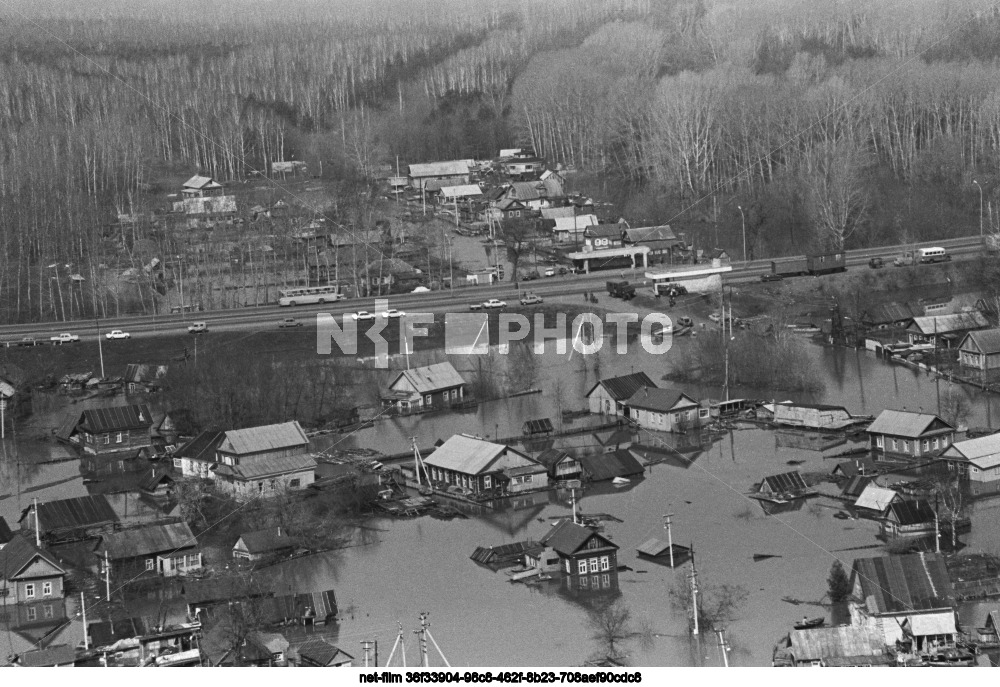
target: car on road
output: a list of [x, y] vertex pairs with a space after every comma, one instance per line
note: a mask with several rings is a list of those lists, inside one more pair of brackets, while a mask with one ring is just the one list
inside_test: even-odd
[[39, 344], [33, 337], [24, 337], [17, 342], [16, 343], [17, 346], [28, 346], [33, 347]]
[[692, 327], [694, 323], [691, 317], [687, 316], [682, 316], [678, 318], [677, 323], [678, 327]]
[[570, 269], [569, 271], [566, 267], [558, 267], [558, 272], [560, 276], [565, 275], [570, 273]]
[[431, 291], [431, 289], [425, 286], [418, 286], [410, 293], [426, 293]]
[[66, 343], [76, 343], [80, 341], [80, 337], [77, 335], [69, 333], [60, 333], [60, 334], [50, 337], [50, 342], [54, 345], [60, 345]]
[[783, 281], [783, 276], [779, 274], [773, 273], [766, 273], [761, 276], [760, 279], [761, 282]]
[[405, 317], [406, 313], [397, 309], [390, 309], [380, 314], [383, 317], [389, 319], [396, 319], [400, 318]]
[[113, 330], [105, 335], [107, 340], [130, 339], [130, 334], [121, 330]]
[[352, 319], [356, 321], [367, 321], [376, 319], [375, 315], [367, 311], [359, 311], [352, 314]]
[[556, 269], [551, 267], [547, 269], [546, 269], [544, 273], [545, 278], [546, 277], [552, 277], [556, 275]]
[[193, 322], [188, 328], [188, 332], [193, 334], [204, 333], [209, 331], [208, 327], [206, 322]]
[[507, 306], [506, 302], [498, 299], [493, 298], [486, 301], [481, 304], [484, 309], [501, 309]]
[[536, 280], [540, 278], [539, 273], [537, 271], [533, 272], [523, 273], [521, 277], [521, 281], [529, 281]]
[[877, 269], [885, 267], [885, 260], [881, 257], [872, 257], [869, 261], [869, 267], [873, 269]]
[[303, 326], [302, 323], [294, 318], [285, 318], [278, 323], [279, 328], [290, 328], [299, 327]]
[[721, 322], [722, 318], [721, 314], [718, 312], [714, 312], [708, 315], [709, 320], [715, 323]]
[[532, 293], [526, 293], [520, 300], [520, 304], [524, 306], [542, 304], [544, 300], [539, 296]]

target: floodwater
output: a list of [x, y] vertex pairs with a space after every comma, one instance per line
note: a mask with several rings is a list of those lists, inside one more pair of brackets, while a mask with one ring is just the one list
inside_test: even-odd
[[[671, 590], [683, 586], [688, 566], [675, 569], [637, 559], [636, 547], [652, 537], [665, 538], [661, 515], [673, 512], [675, 542], [695, 545], [700, 586], [709, 600], [721, 585], [739, 585], [748, 594], [726, 627], [734, 665], [769, 665], [772, 647], [798, 619], [827, 613], [817, 603], [825, 593], [830, 564], [839, 557], [848, 569], [856, 556], [880, 555], [874, 522], [833, 519], [838, 504], [823, 497], [808, 500], [797, 510], [769, 516], [745, 494], [764, 476], [793, 469], [829, 473], [836, 461], [829, 458], [848, 446], [812, 450], [789, 434], [744, 427], [681, 451], [676, 460], [650, 467], [645, 478], [618, 490], [606, 484], [588, 488], [578, 507], [586, 514], [610, 514], [623, 522], [607, 521], [605, 532], [620, 546], [619, 563], [629, 567], [585, 590], [567, 590], [556, 580], [533, 586], [510, 583], [506, 575], [479, 567], [468, 558], [475, 548], [542, 537], [554, 518], [571, 514], [569, 494], [552, 492], [520, 498], [501, 509], [457, 520], [376, 520], [355, 547], [274, 566], [276, 588], [298, 591], [335, 590], [344, 615], [337, 641], [347, 651], [360, 657], [359, 641], [377, 639], [383, 665], [402, 622], [408, 665], [418, 662], [415, 636], [419, 613], [428, 611], [433, 637], [452, 665], [533, 666], [579, 665], [601, 649], [587, 623], [592, 609], [619, 597], [632, 612], [636, 629], [646, 631], [625, 647], [634, 666], [719, 665], [721, 656], [714, 635], [690, 642], [685, 612], [673, 603]], [[599, 378], [643, 369], [657, 383], [676, 358], [675, 351], [659, 358], [643, 354], [635, 342], [626, 356], [606, 347], [598, 356], [539, 355], [532, 385], [543, 392], [492, 402], [465, 413], [444, 413], [389, 419], [374, 428], [318, 441], [316, 448], [361, 447], [392, 453], [407, 451], [414, 436], [421, 447], [460, 431], [500, 437], [518, 435], [524, 420], [550, 416], [559, 427], [562, 411], [583, 409], [584, 395]], [[823, 390], [808, 395], [733, 388], [732, 397], [775, 397], [844, 405], [855, 414], [875, 414], [888, 407], [933, 412], [950, 387], [920, 372], [878, 361], [870, 352], [809, 347]], [[0, 491], [0, 514], [14, 521], [31, 497], [62, 498], [86, 493], [76, 462], [35, 465], [11, 484], [10, 444]], [[1000, 554], [1000, 499], [976, 501], [972, 509], [973, 531], [965, 537], [971, 550]], [[968, 426], [986, 426], [997, 422], [995, 402], [977, 392], [954, 387], [971, 402]], [[962, 620], [972, 627], [982, 622], [982, 606], [962, 607]], [[582, 451], [594, 445], [588, 434], [566, 439], [565, 445]], [[688, 388], [693, 397], [720, 396], [720, 389]], [[648, 443], [675, 443], [678, 438], [648, 433]], [[494, 363], [497, 376], [510, 373], [503, 360]], [[459, 368], [468, 371], [480, 363], [471, 357]], [[431, 644], [431, 664], [444, 664]], [[36, 452], [63, 450], [46, 442]], [[754, 553], [776, 556], [755, 563]], [[21, 463], [30, 448], [20, 446]]]

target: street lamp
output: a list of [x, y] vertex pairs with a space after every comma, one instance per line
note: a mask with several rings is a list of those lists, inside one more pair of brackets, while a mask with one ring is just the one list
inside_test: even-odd
[[983, 227], [983, 191], [982, 187], [977, 180], [973, 180], [972, 184], [976, 185], [979, 190], [980, 196], [980, 228], [981, 238], [984, 234]]
[[738, 209], [741, 214], [742, 229], [743, 245], [744, 261], [746, 264], [747, 260], [746, 237], [745, 228], [745, 215], [742, 207], [738, 205]]

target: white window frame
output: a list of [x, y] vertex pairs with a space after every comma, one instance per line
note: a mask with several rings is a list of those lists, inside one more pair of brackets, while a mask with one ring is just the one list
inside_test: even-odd
[[898, 443], [897, 439], [894, 438], [891, 440], [892, 444], [892, 450], [894, 451], [898, 451]]
[[484, 489], [488, 489], [492, 488], [492, 477], [489, 475], [485, 475], [483, 478]]
[[600, 560], [600, 566], [601, 571], [606, 571], [610, 570], [610, 556], [602, 556]]
[[48, 597], [52, 595], [52, 581], [46, 581], [42, 583], [42, 597]]
[[876, 435], [875, 439], [876, 447], [884, 450], [885, 442], [885, 437], [882, 435]]
[[599, 564], [600, 566], [599, 558], [596, 557], [589, 559], [589, 563], [590, 573], [594, 573], [599, 571]]
[[119, 443], [119, 444], [123, 442], [123, 433], [119, 431], [116, 435], [115, 443]]
[[25, 599], [31, 599], [35, 598], [35, 583], [26, 583], [24, 587]]
[[30, 606], [26, 610], [26, 620], [30, 622], [35, 621], [37, 617], [37, 612], [36, 607]]
[[588, 571], [588, 564], [586, 559], [580, 559], [578, 562], [578, 575], [586, 575]]
[[154, 558], [148, 558], [145, 562], [145, 571], [155, 571], [156, 566]]

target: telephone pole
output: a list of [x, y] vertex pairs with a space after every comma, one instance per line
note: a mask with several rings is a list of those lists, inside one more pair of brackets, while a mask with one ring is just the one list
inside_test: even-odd
[[670, 567], [673, 569], [675, 565], [674, 553], [672, 539], [672, 519], [673, 513], [663, 514], [664, 522], [664, 526], [667, 532], [670, 561]]
[[716, 631], [719, 641], [719, 646], [722, 657], [724, 667], [729, 667], [728, 657], [729, 647], [725, 638], [725, 629], [717, 629]]
[[427, 612], [421, 612], [419, 618], [420, 618], [421, 628], [420, 630], [414, 630], [414, 633], [418, 635], [421, 658], [421, 667], [429, 667], [427, 644], [426, 636], [429, 625], [427, 621]]
[[697, 573], [695, 565], [693, 543], [691, 549], [691, 569], [689, 576], [691, 588], [692, 606], [692, 619], [693, 617], [692, 633], [695, 637], [699, 635], [698, 583], [697, 580]]

